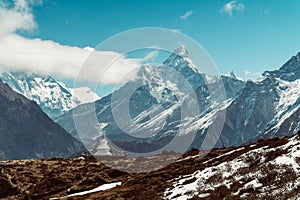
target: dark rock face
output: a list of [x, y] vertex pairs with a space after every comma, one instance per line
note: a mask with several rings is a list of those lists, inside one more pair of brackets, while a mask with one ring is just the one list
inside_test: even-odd
[[257, 82], [248, 81], [243, 89], [234, 100], [226, 109], [226, 121], [217, 146], [234, 146], [256, 141], [260, 138], [270, 138], [288, 136], [295, 134], [300, 128], [300, 120], [299, 116], [300, 110], [300, 100], [298, 83], [300, 78], [300, 54], [298, 54], [285, 63], [279, 70], [267, 71], [263, 74], [263, 78]]
[[220, 142], [225, 146], [234, 146], [243, 144], [252, 139], [263, 133], [266, 127], [266, 124], [271, 120], [272, 120], [276, 113], [275, 106], [277, 95], [274, 84], [269, 80], [265, 80], [265, 81], [259, 84], [255, 83], [251, 81], [248, 81], [245, 87], [240, 94], [231, 104], [226, 110], [226, 118], [224, 127], [221, 136]]
[[5, 198], [5, 197], [14, 195], [19, 193], [19, 190], [15, 187], [12, 182], [8, 180], [8, 178], [1, 176], [1, 173], [0, 175], [0, 183], [1, 187], [0, 194], [0, 198]]
[[85, 150], [83, 144], [75, 139], [61, 127], [50, 119], [46, 114], [44, 114], [36, 103], [15, 92], [5, 84], [0, 81], [0, 139], [0, 160], [13, 159], [31, 159], [38, 158], [61, 157], [68, 157], [72, 155]]

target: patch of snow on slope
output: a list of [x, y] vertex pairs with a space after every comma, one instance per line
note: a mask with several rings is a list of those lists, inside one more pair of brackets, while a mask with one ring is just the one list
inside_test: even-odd
[[278, 78], [275, 79], [279, 82], [279, 85], [277, 89], [278, 95], [279, 93], [280, 98], [277, 105], [276, 106], [277, 113], [273, 120], [272, 120], [271, 124], [275, 124], [274, 125], [271, 130], [278, 130], [283, 122], [293, 114], [300, 106], [299, 102], [300, 98], [300, 80], [296, 80], [292, 82], [284, 81]]
[[218, 77], [215, 76], [205, 75], [205, 78], [207, 82], [207, 84], [212, 84], [218, 81]]
[[89, 88], [87, 87], [82, 87], [78, 88], [70, 88], [69, 90], [73, 96], [79, 100], [81, 104], [87, 103], [94, 102], [100, 99], [100, 97]]
[[295, 158], [299, 158], [300, 156], [300, 141], [298, 140], [296, 140], [292, 139], [298, 136], [293, 136], [295, 137], [291, 138], [289, 142], [281, 148], [285, 149], [289, 148], [289, 149], [288, 153], [285, 154], [276, 158], [273, 162], [279, 165], [291, 165], [293, 168], [297, 173], [300, 171], [300, 167], [298, 163], [296, 162]]
[[232, 99], [228, 99], [230, 100], [227, 100], [223, 103], [215, 105], [213, 105], [205, 111], [198, 116], [182, 124], [184, 132], [184, 134], [187, 134], [192, 132], [196, 130], [206, 129], [209, 128], [210, 125], [214, 123], [214, 121], [217, 116], [218, 112], [226, 110], [227, 106], [228, 108], [234, 100]]
[[244, 149], [244, 147], [242, 147], [237, 149], [236, 149], [228, 152], [216, 157], [211, 159], [204, 162], [203, 163], [205, 164], [214, 160], [216, 160], [224, 156], [230, 155], [231, 154], [235, 152], [237, 152]]
[[[235, 183], [241, 184], [242, 188], [231, 194], [234, 195], [247, 197], [249, 193], [243, 193], [241, 189], [253, 188], [263, 192], [272, 186], [272, 195], [278, 195], [285, 191], [291, 191], [300, 186], [299, 165], [296, 160], [300, 158], [300, 142], [298, 136], [295, 136], [288, 140], [290, 141], [286, 144], [278, 147], [270, 148], [266, 146], [251, 150], [246, 153], [241, 155], [230, 161], [221, 163], [215, 166], [208, 167], [202, 170], [196, 171], [193, 174], [181, 176], [173, 180], [173, 186], [165, 191], [165, 199], [188, 199], [194, 196], [201, 196], [201, 194], [208, 194], [220, 186], [225, 186], [229, 189]], [[285, 177], [285, 170], [293, 170], [296, 175], [292, 177], [296, 180], [288, 180], [283, 184], [279, 186], [272, 183], [265, 185], [259, 180], [264, 180], [263, 178], [269, 174], [264, 169], [272, 171], [273, 169], [276, 175], [271, 178], [280, 182], [282, 181], [279, 175]], [[266, 161], [266, 155], [282, 150], [284, 153], [274, 158], [275, 159]], [[250, 169], [251, 163], [255, 163], [255, 168]], [[192, 182], [188, 180], [194, 180]], [[287, 152], [284, 151], [286, 148]], [[274, 166], [271, 168], [267, 167]]]
[[85, 195], [88, 194], [92, 193], [106, 190], [111, 189], [122, 184], [121, 182], [114, 182], [116, 183], [112, 183], [104, 184], [96, 188], [89, 190], [85, 191], [72, 194], [68, 195], [68, 197], [77, 196]]
[[246, 184], [245, 183], [245, 187], [253, 186], [251, 187], [255, 188], [258, 188], [262, 186], [264, 186], [256, 179], [255, 179], [251, 181]]
[[67, 197], [81, 196], [84, 195], [97, 192], [108, 190], [113, 188], [122, 184], [122, 182], [114, 182], [116, 183], [112, 183], [104, 184], [96, 188], [89, 190], [76, 193], [72, 194], [62, 197], [58, 198], [54, 197], [55, 198], [51, 198], [48, 200], [54, 200], [63, 199]]
[[293, 106], [297, 101], [300, 97], [300, 80], [296, 80], [292, 82], [284, 81], [278, 78], [276, 79], [279, 83], [278, 92], [280, 96], [279, 102], [278, 103], [276, 107], [277, 112], [278, 110], [277, 116], [279, 117], [283, 115], [289, 107]]

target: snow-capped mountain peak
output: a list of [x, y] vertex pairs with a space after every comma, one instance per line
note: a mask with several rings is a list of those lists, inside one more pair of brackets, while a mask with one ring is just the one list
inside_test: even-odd
[[164, 65], [172, 67], [181, 72], [182, 71], [187, 69], [185, 68], [189, 68], [196, 72], [198, 72], [198, 70], [195, 65], [191, 59], [188, 51], [184, 45], [182, 45], [180, 46], [174, 50], [174, 51], [167, 60], [163, 63]]
[[242, 81], [244, 81], [244, 79], [239, 76], [233, 71], [230, 71], [228, 72], [224, 75], [230, 78]]
[[[135, 80], [128, 82], [115, 93], [118, 97], [115, 104], [120, 111], [124, 106], [122, 99], [127, 98], [128, 91], [135, 91], [131, 89], [139, 87], [129, 99], [130, 113], [134, 125], [125, 127], [126, 132], [135, 133], [144, 138], [136, 140], [128, 137], [123, 131], [118, 128], [111, 113], [112, 108], [110, 104], [111, 96], [107, 96], [96, 102], [97, 116], [99, 123], [108, 123], [103, 130], [110, 141], [130, 141], [128, 148], [139, 149], [144, 147], [142, 142], [148, 142], [152, 144], [176, 134], [177, 129], [183, 130], [182, 135], [187, 135], [197, 130], [198, 136], [190, 147], [199, 148], [210, 128], [214, 127], [217, 118], [226, 111], [225, 123], [220, 133], [220, 137], [214, 147], [235, 146], [256, 141], [262, 137], [273, 137], [292, 134], [299, 129], [300, 98], [298, 90], [300, 70], [288, 70], [283, 67], [275, 71], [266, 72], [264, 79], [257, 81], [240, 81], [237, 75], [233, 72], [215, 77], [203, 74], [194, 69], [184, 48], [180, 47], [164, 62], [165, 65], [157, 67], [149, 65], [142, 66]], [[190, 92], [189, 87], [196, 93], [199, 104], [199, 115], [190, 117], [181, 122], [179, 112]], [[75, 134], [75, 128], [69, 125], [72, 118], [73, 112], [68, 112], [58, 120], [58, 123], [69, 131]], [[86, 109], [82, 106], [73, 110], [80, 114], [80, 119], [86, 119], [89, 112], [81, 112]], [[91, 130], [86, 129], [88, 122], [84, 121], [84, 131], [94, 133], [94, 124], [89, 125]], [[220, 84], [224, 84], [225, 98], [221, 97], [219, 90]], [[293, 57], [291, 63], [295, 69], [299, 68], [297, 58]], [[149, 137], [145, 139], [145, 133], [151, 133]], [[211, 91], [210, 88], [217, 88]]]
[[300, 78], [300, 51], [298, 54], [290, 58], [279, 70], [269, 71], [264, 72], [263, 75], [265, 77], [272, 76], [277, 77], [283, 80], [287, 81], [292, 82]]
[[182, 57], [189, 57], [189, 53], [186, 47], [187, 46], [181, 45], [179, 47], [175, 49], [173, 53], [178, 55]]
[[174, 69], [186, 80], [191, 84], [194, 89], [198, 88], [201, 86], [205, 85], [205, 81], [204, 74], [200, 73], [196, 66], [191, 59], [187, 50], [185, 46], [182, 45], [177, 48], [174, 51], [169, 57], [168, 59], [167, 59], [163, 62], [164, 66]]
[[57, 81], [49, 75], [47, 76], [34, 73], [20, 72], [5, 72], [0, 75], [0, 79], [7, 84], [15, 91], [36, 102], [42, 109], [50, 118], [55, 118], [61, 115], [67, 111], [75, 107], [80, 104], [89, 102], [100, 99], [100, 97], [87, 88], [79, 88], [71, 89], [67, 87], [61, 82]]
[[292, 58], [288, 61], [279, 69], [284, 70], [284, 69], [287, 70], [291, 70], [295, 69], [295, 67], [299, 68], [300, 66], [300, 51], [297, 55], [293, 56], [292, 57]]

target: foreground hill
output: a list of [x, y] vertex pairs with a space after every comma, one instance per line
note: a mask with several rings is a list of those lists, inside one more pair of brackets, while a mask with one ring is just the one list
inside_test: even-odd
[[84, 151], [85, 147], [68, 133], [64, 129], [54, 122], [45, 114], [42, 111], [36, 103], [13, 91], [8, 85], [3, 83], [0, 80], [0, 156], [0, 160], [19, 159], [50, 158], [48, 157], [68, 157], [74, 154]]
[[[146, 173], [127, 173], [109, 168], [91, 157], [68, 159], [30, 160], [24, 161], [6, 161], [0, 163], [0, 182], [3, 188], [0, 192], [0, 197], [8, 199], [56, 199], [60, 198], [65, 199], [207, 199], [296, 199], [300, 197], [299, 189], [300, 185], [300, 140], [299, 135], [277, 139], [261, 140], [255, 144], [239, 147], [216, 149], [209, 152], [193, 150], [185, 154], [169, 165], [160, 169]], [[151, 167], [155, 160], [163, 160], [176, 156], [176, 154], [168, 153], [156, 157], [128, 159], [128, 168], [135, 166]], [[114, 160], [116, 167], [123, 158]]]

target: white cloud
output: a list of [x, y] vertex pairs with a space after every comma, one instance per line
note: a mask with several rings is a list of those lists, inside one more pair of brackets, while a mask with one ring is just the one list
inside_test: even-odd
[[185, 14], [181, 16], [181, 19], [185, 20], [190, 17], [193, 13], [193, 10], [191, 10], [185, 13]]
[[[92, 47], [81, 48], [62, 45], [49, 40], [33, 39], [27, 39], [15, 34], [9, 34], [0, 40], [0, 65], [2, 71], [6, 71], [19, 70], [33, 72], [44, 74], [54, 74], [66, 78], [70, 78], [88, 81], [98, 81], [101, 75], [105, 75], [100, 79], [101, 82], [106, 84], [119, 82], [120, 78], [125, 75], [136, 70], [141, 64], [141, 62], [151, 59], [156, 55], [152, 52], [144, 58], [126, 58], [124, 54], [108, 51], [95, 51]], [[134, 72], [131, 77], [132, 79], [134, 76]]]
[[51, 40], [31, 39], [25, 38], [15, 33], [17, 31], [29, 31], [34, 30], [37, 26], [30, 7], [34, 1], [18, 0], [14, 1], [14, 7], [9, 7], [0, 0], [0, 71], [13, 71], [17, 70], [33, 72], [45, 74], [53, 74], [65, 78], [71, 78], [86, 81], [98, 81], [100, 76], [103, 75], [100, 81], [105, 84], [114, 83], [119, 82], [120, 78], [126, 74], [131, 74], [130, 78], [134, 77], [135, 73], [131, 73], [137, 70], [143, 61], [153, 58], [155, 55], [154, 53], [143, 58], [136, 59], [132, 58], [128, 59], [122, 53], [107, 51], [96, 51], [91, 47], [80, 48], [78, 47], [62, 45]]
[[98, 82], [98, 81], [104, 84], [124, 83], [126, 81], [134, 79], [137, 71], [141, 65], [142, 62], [148, 60], [152, 58], [152, 53], [148, 54], [145, 58], [126, 58], [125, 55], [116, 52], [106, 51], [93, 51], [84, 62], [80, 69], [78, 71], [76, 78], [80, 80]]
[[261, 77], [261, 73], [259, 72], [252, 72], [248, 70], [244, 70], [244, 74], [246, 77], [246, 78], [250, 79], [255, 80]]
[[243, 3], [239, 3], [238, 1], [234, 0], [232, 1], [231, 1], [227, 3], [222, 7], [220, 11], [225, 13], [231, 16], [232, 18], [233, 14], [233, 11], [239, 11], [239, 12], [245, 9], [245, 7]]
[[14, 6], [10, 8], [4, 1], [0, 0], [0, 28], [1, 26], [0, 33], [0, 38], [10, 33], [21, 30], [29, 31], [33, 30], [37, 26], [35, 22], [33, 14], [31, 12], [30, 5], [33, 4], [33, 1], [17, 0], [14, 1]]
[[246, 75], [248, 75], [252, 73], [248, 70], [245, 70], [244, 73]]
[[180, 29], [172, 29], [171, 31], [174, 35], [178, 35], [182, 34], [182, 30]]

